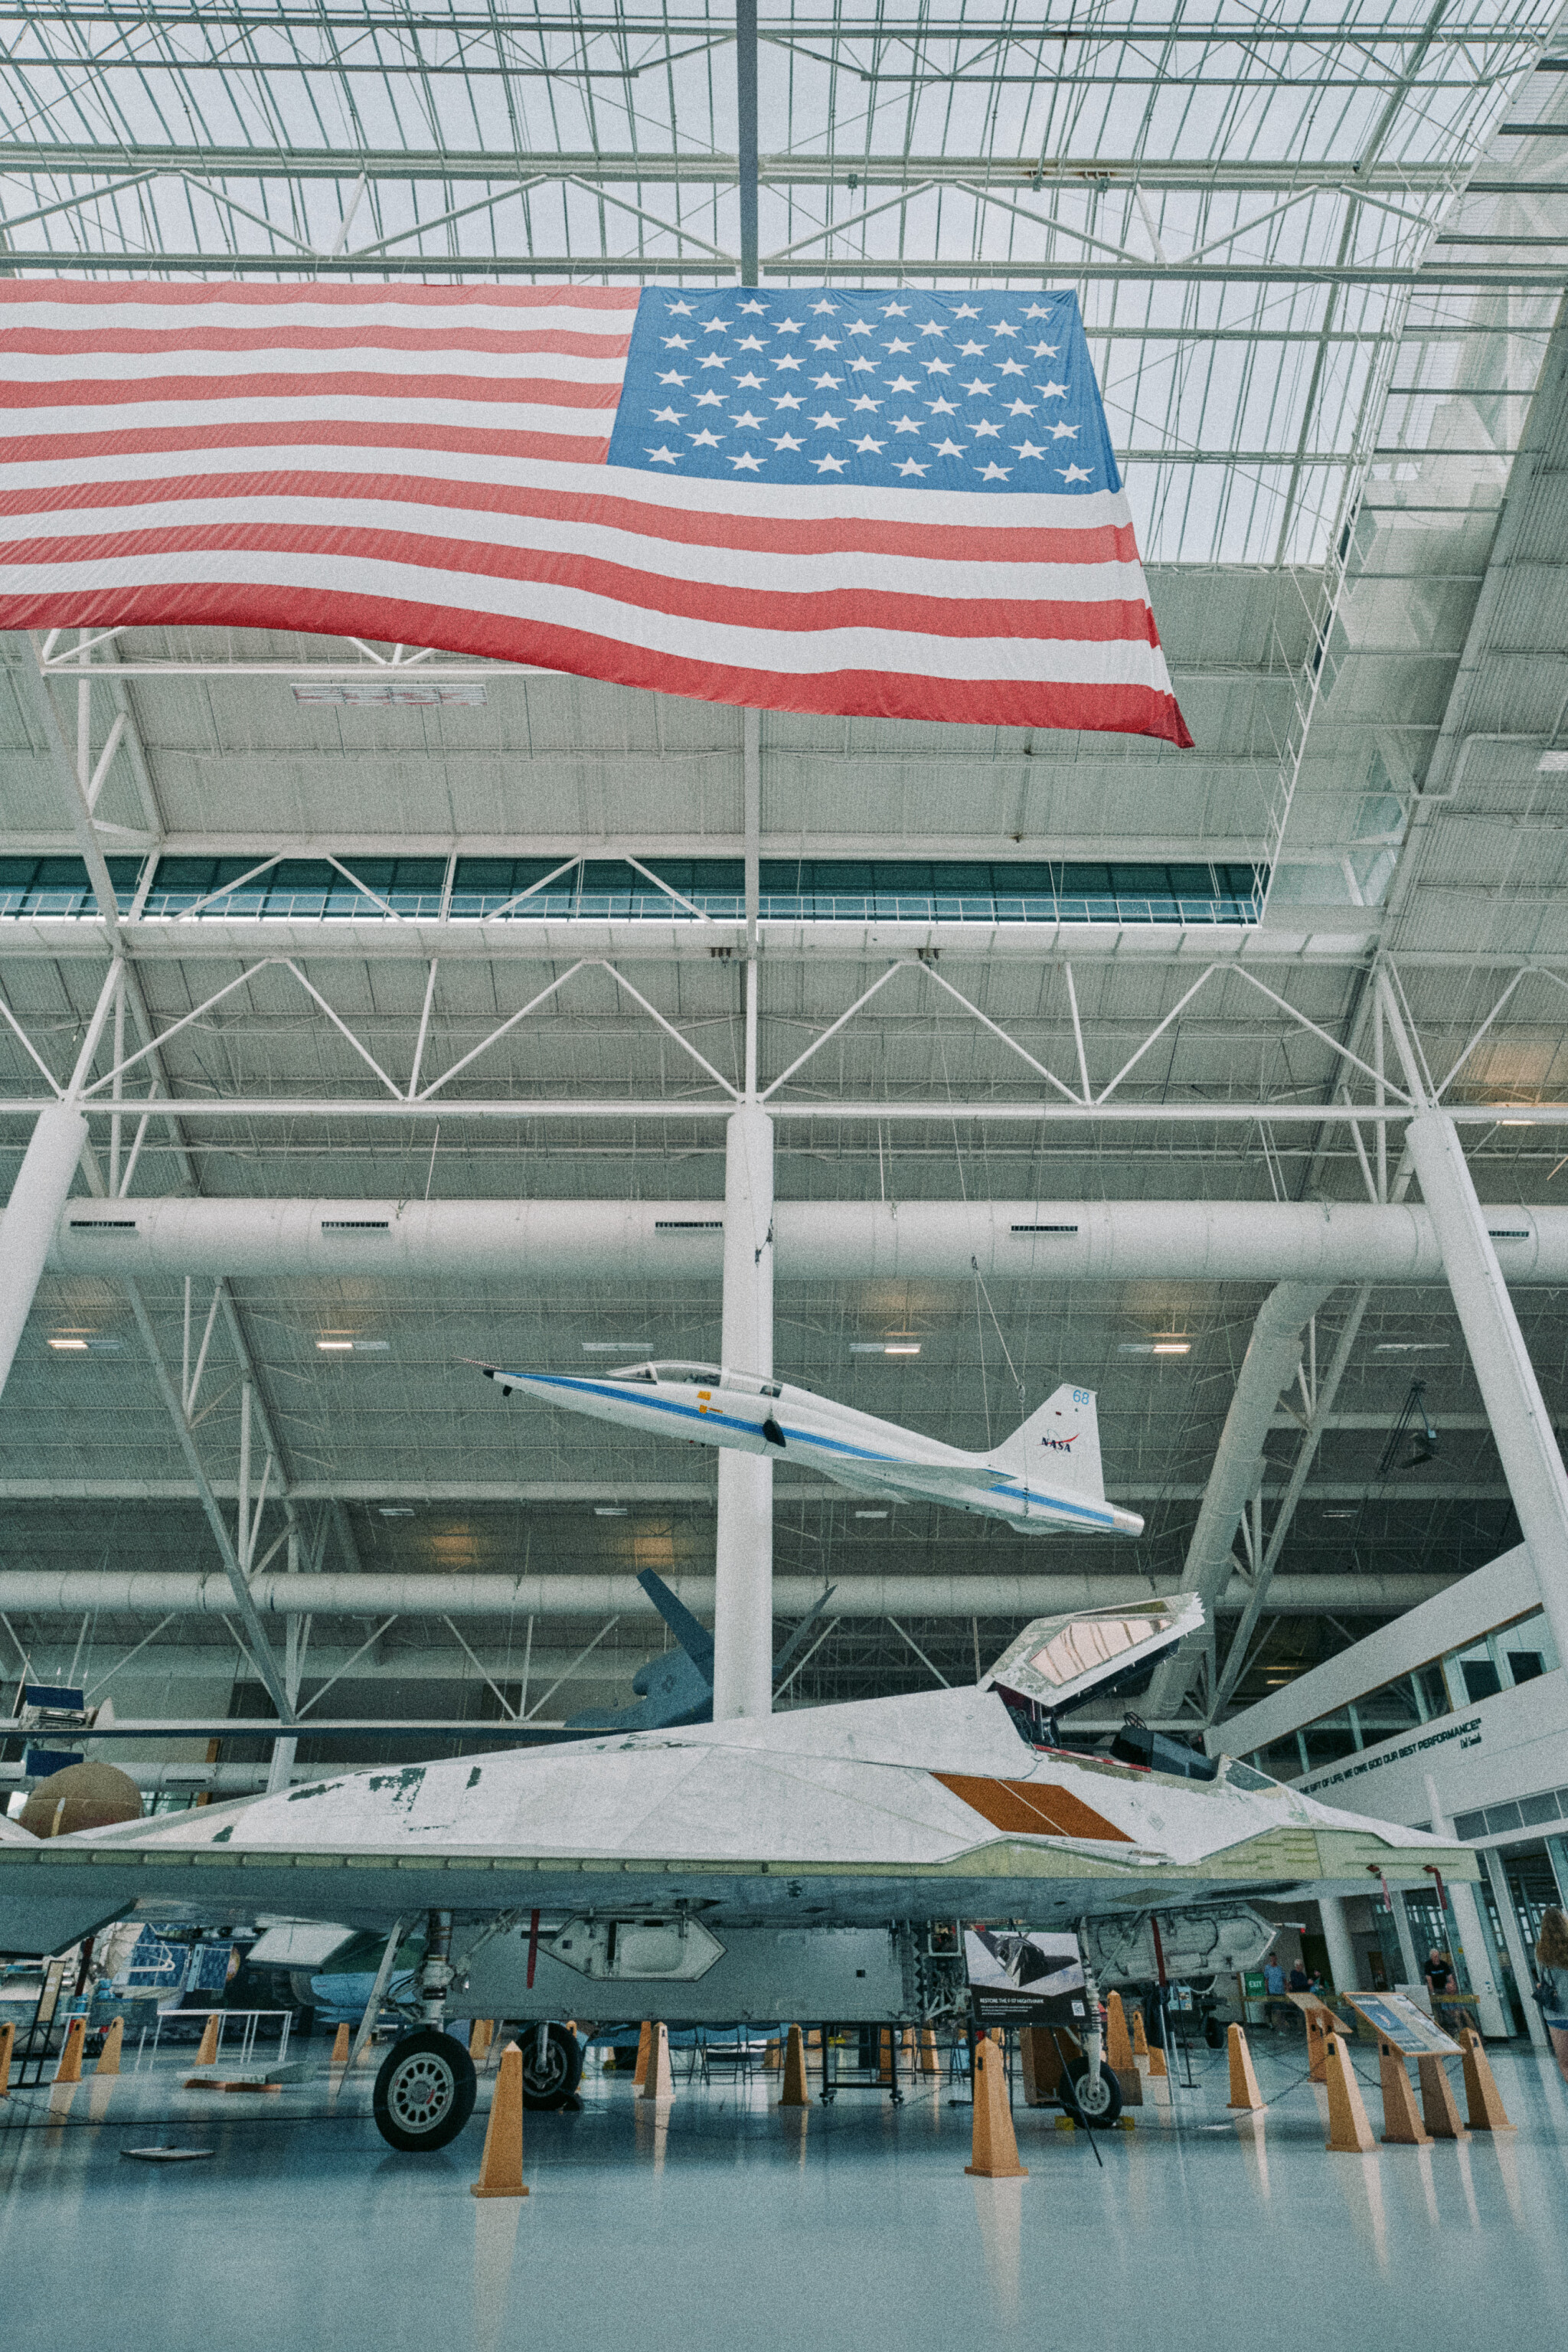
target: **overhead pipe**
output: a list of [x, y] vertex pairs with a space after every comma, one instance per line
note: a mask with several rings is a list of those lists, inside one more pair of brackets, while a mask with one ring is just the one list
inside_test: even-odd
[[[651, 1603], [633, 1575], [452, 1575], [390, 1572], [266, 1573], [256, 1579], [250, 1591], [260, 1615], [445, 1617], [655, 1615]], [[1133, 1574], [846, 1575], [837, 1583], [830, 1609], [834, 1617], [1026, 1618], [1097, 1607], [1147, 1608], [1151, 1598], [1148, 1578]], [[233, 1616], [233, 1592], [222, 1570], [8, 1570], [0, 1572], [0, 1612], [77, 1616], [90, 1612]], [[1402, 1611], [1431, 1597], [1454, 1580], [1447, 1575], [1372, 1573], [1276, 1577], [1270, 1593], [1270, 1613]], [[818, 1578], [786, 1575], [773, 1580], [773, 1610], [781, 1619], [804, 1615], [821, 1600]], [[665, 1580], [686, 1608], [711, 1617], [716, 1582], [711, 1575], [675, 1575]], [[1249, 1589], [1238, 1577], [1223, 1591], [1217, 1605], [1233, 1610], [1244, 1606]]]
[[[73, 1274], [260, 1277], [305, 1275], [571, 1282], [605, 1289], [648, 1279], [721, 1280], [723, 1264], [723, 1203], [712, 1201], [488, 1200], [452, 1202], [178, 1198], [68, 1202], [59, 1217], [47, 1263], [52, 1271]], [[1444, 1279], [1443, 1255], [1426, 1209], [1403, 1204], [1194, 1202], [831, 1202], [782, 1201], [773, 1212], [778, 1276], [784, 1281], [947, 1279], [1053, 1281], [1194, 1280], [1428, 1283]], [[1482, 1211], [1507, 1281], [1517, 1285], [1568, 1283], [1568, 1208], [1502, 1207]]]

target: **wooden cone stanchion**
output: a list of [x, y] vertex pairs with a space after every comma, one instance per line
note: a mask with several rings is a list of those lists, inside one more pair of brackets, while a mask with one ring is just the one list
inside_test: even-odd
[[1469, 2135], [1460, 2123], [1444, 2059], [1436, 2053], [1422, 2053], [1418, 2058], [1418, 2071], [1421, 2087], [1423, 2120], [1426, 2130], [1433, 2137], [1467, 2141]]
[[9, 2082], [15, 2039], [15, 2024], [10, 2021], [0, 2026], [0, 2098], [9, 2095]]
[[116, 2018], [110, 2025], [94, 2071], [98, 2075], [111, 2076], [120, 2074], [123, 2035], [123, 2019]]
[[882, 2028], [879, 2033], [879, 2083], [883, 2084], [890, 2083], [892, 2076], [892, 2058], [893, 2038], [891, 2029]]
[[469, 2059], [477, 2063], [482, 2060], [489, 2049], [494, 2032], [493, 2021], [476, 2019], [472, 2021], [468, 2049]]
[[1026, 2179], [1028, 2170], [1019, 2163], [1016, 2137], [1006, 2095], [1005, 2058], [995, 2044], [984, 2038], [976, 2044], [972, 2158], [964, 2172], [969, 2176], [990, 2179]]
[[330, 2063], [335, 2065], [347, 2063], [351, 2052], [352, 2037], [347, 2021], [340, 2023], [336, 2030]]
[[806, 2076], [805, 2046], [801, 2030], [797, 2024], [792, 2024], [789, 2029], [780, 2105], [785, 2107], [805, 2107], [810, 2104]]
[[69, 2021], [55, 2078], [56, 2084], [79, 2083], [81, 2079], [81, 2062], [86, 2029], [84, 2018], [77, 2017]]
[[1256, 2113], [1265, 2107], [1244, 2031], [1239, 2023], [1231, 2023], [1227, 2035], [1229, 2082], [1228, 2109]]
[[650, 2026], [650, 2048], [646, 2075], [638, 2096], [645, 2100], [670, 2100], [676, 2095], [669, 2053], [667, 2026], [660, 2022]]
[[940, 2074], [940, 2064], [934, 2028], [926, 2027], [920, 2030], [917, 2038], [917, 2072], [926, 2075], [936, 2075]]
[[783, 2063], [783, 2046], [778, 2036], [768, 2037], [764, 2046], [763, 2072], [779, 2072]]
[[1509, 2132], [1516, 2128], [1509, 2120], [1479, 2032], [1474, 2027], [1464, 2027], [1458, 2035], [1463, 2051], [1463, 2073], [1467, 2095], [1468, 2126], [1471, 2130]]
[[523, 2096], [521, 2052], [516, 2042], [509, 2042], [501, 2054], [486, 2133], [479, 2182], [470, 2185], [470, 2193], [478, 2198], [521, 2198], [530, 2193], [521, 2178]]
[[644, 2021], [640, 2028], [637, 2060], [633, 2076], [633, 2091], [640, 2093], [646, 2081], [652, 2044], [654, 2029], [650, 2021]]
[[1345, 2043], [1334, 2032], [1325, 2036], [1325, 2068], [1329, 2106], [1330, 2134], [1326, 2146], [1331, 2152], [1369, 2153], [1376, 2144]]
[[1124, 2106], [1142, 2105], [1142, 2087], [1127, 2027], [1123, 2004], [1120, 1993], [1113, 1990], [1108, 1997], [1105, 2062], [1118, 2080]]
[[197, 2052], [195, 2063], [198, 2066], [210, 2066], [216, 2062], [219, 2024], [218, 2012], [215, 2011], [209, 2013]]
[[1422, 2126], [1403, 2054], [1385, 2038], [1380, 2037], [1379, 2051], [1384, 2126], [1382, 2137], [1384, 2143], [1431, 2146], [1433, 2137]]

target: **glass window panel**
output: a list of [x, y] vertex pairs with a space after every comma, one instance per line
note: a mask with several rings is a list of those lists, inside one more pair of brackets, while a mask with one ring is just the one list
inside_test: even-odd
[[1341, 1709], [1320, 1719], [1304, 1729], [1309, 1771], [1354, 1753], [1356, 1744], [1347, 1709]]
[[1416, 1669], [1412, 1678], [1424, 1713], [1424, 1719], [1430, 1720], [1448, 1713], [1452, 1706], [1441, 1663], [1433, 1662]]
[[1408, 1674], [1381, 1686], [1357, 1702], [1357, 1712], [1363, 1740], [1370, 1744], [1416, 1726], [1423, 1720], [1416, 1698], [1414, 1677]]

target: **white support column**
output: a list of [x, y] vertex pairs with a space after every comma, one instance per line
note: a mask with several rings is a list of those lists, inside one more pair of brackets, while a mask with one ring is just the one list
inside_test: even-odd
[[[760, 1717], [771, 1714], [773, 1633], [773, 1464], [770, 1458], [721, 1448], [718, 1465], [715, 1617], [714, 1720]], [[773, 1339], [773, 1122], [767, 1114], [750, 1105], [731, 1115], [727, 1125], [721, 1356], [725, 1368], [772, 1378]], [[746, 967], [748, 1092], [754, 1099], [756, 967]]]
[[40, 1111], [0, 1224], [0, 1391], [4, 1387], [33, 1303], [37, 1286], [88, 1135], [88, 1121], [71, 1103], [54, 1103]]
[[1357, 1988], [1357, 1964], [1348, 1926], [1343, 1897], [1321, 1896], [1319, 1900], [1324, 1939], [1327, 1947], [1330, 1970], [1335, 1993], [1342, 1998]]
[[1431, 1109], [1409, 1123], [1406, 1140], [1444, 1259], [1446, 1272], [1526, 1545], [1531, 1556], [1544, 1609], [1562, 1657], [1568, 1656], [1568, 1482], [1548, 1412], [1529, 1357], [1453, 1121], [1446, 1113]]
[[1404, 1975], [1401, 1981], [1419, 1987], [1424, 1972], [1424, 1957], [1417, 1953], [1403, 1892], [1391, 1889], [1390, 1912], [1400, 1950]]
[[[1470, 1988], [1478, 1997], [1477, 2023], [1483, 2037], [1494, 2039], [1511, 2038], [1512, 2029], [1494, 1978], [1489, 1937], [1484, 1933], [1476, 1890], [1469, 1882], [1455, 1883], [1445, 1880], [1444, 1885], [1470, 1980]], [[1432, 1834], [1450, 1841], [1457, 1838], [1452, 1820], [1442, 1809], [1433, 1774], [1424, 1775]]]
[[1542, 2011], [1531, 1995], [1537, 1974], [1533, 1953], [1527, 1954], [1507, 1876], [1503, 1856], [1494, 1849], [1481, 1851], [1480, 1861], [1490, 1883], [1491, 1894], [1501, 1928], [1503, 1939], [1530, 2039], [1549, 2057], [1552, 2048]]
[[[298, 1738], [289, 1736], [274, 1739], [265, 1793], [272, 1794], [289, 1786], [298, 1747]], [[291, 1614], [287, 1621], [284, 1675], [284, 1686], [291, 1708], [297, 1708], [300, 1681], [300, 1618]], [[299, 1526], [289, 1525], [286, 1554], [286, 1572], [296, 1575], [300, 1569]]]

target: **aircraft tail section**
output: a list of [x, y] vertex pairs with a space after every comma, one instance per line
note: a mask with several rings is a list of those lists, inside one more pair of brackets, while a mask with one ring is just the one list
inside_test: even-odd
[[1055, 1490], [1098, 1502], [1105, 1500], [1095, 1395], [1088, 1390], [1065, 1382], [1009, 1437], [989, 1457], [994, 1466], [1031, 1484], [1047, 1485]]

